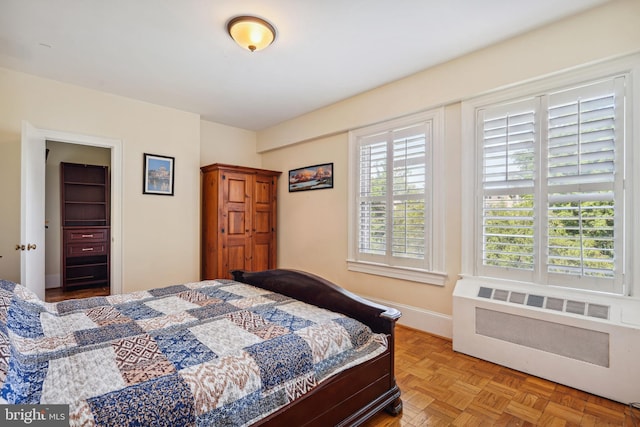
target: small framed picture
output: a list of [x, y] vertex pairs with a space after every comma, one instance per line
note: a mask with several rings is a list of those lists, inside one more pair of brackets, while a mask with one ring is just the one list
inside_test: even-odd
[[289, 192], [294, 192], [321, 189], [333, 188], [333, 163], [326, 163], [324, 164], [314, 165], [292, 170], [289, 171]]
[[153, 194], [174, 196], [174, 157], [171, 157], [144, 153], [143, 193], [144, 194]]

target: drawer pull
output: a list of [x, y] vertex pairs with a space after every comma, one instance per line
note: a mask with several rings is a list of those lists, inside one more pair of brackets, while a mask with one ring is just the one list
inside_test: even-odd
[[92, 238], [95, 236], [92, 234], [82, 234], [82, 236], [80, 237], [85, 238]]
[[84, 252], [87, 251], [92, 251], [95, 249], [92, 247], [90, 248], [84, 248], [80, 249]]

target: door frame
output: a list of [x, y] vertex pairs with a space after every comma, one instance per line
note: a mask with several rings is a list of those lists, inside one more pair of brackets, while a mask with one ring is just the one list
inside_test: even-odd
[[[123, 251], [122, 242], [122, 214], [123, 152], [122, 140], [118, 139], [94, 136], [46, 129], [36, 128], [38, 132], [44, 139], [65, 143], [98, 147], [110, 149], [111, 159], [110, 187], [111, 201], [110, 206], [111, 212], [110, 219], [111, 240], [110, 245], [111, 249], [110, 294], [121, 294], [123, 280], [122, 271], [122, 255]], [[20, 197], [26, 197], [23, 193]], [[41, 192], [44, 194], [44, 187]]]

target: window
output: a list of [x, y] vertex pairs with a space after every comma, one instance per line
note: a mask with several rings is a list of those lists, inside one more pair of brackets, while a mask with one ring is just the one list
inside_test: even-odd
[[630, 155], [628, 136], [629, 74], [622, 74], [549, 90], [539, 90], [533, 95], [504, 100], [498, 95], [488, 102], [480, 101], [473, 105], [475, 167], [477, 171], [473, 212], [475, 217], [474, 271], [477, 275], [613, 293], [625, 293], [625, 263], [631, 249], [630, 240], [624, 238], [630, 224], [629, 208], [631, 204], [630, 177], [625, 176]]
[[349, 269], [363, 272], [444, 285], [444, 275], [440, 273], [427, 273], [441, 268], [442, 255], [434, 255], [434, 244], [439, 243], [443, 227], [436, 230], [435, 221], [441, 221], [440, 207], [434, 210], [434, 199], [440, 195], [434, 195], [435, 182], [441, 180], [434, 175], [434, 153], [440, 153], [440, 133], [442, 114], [440, 110], [429, 112], [357, 130], [350, 133], [350, 162], [351, 166], [350, 187], [350, 250]]

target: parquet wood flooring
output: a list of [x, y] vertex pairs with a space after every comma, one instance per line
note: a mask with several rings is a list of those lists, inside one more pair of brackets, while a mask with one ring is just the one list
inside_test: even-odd
[[452, 351], [452, 341], [398, 325], [396, 329], [396, 360], [395, 369], [396, 379], [402, 392], [403, 412], [395, 417], [382, 412], [363, 425], [369, 427], [479, 426], [640, 426], [640, 411], [634, 410], [633, 418], [628, 406], [462, 354]]

